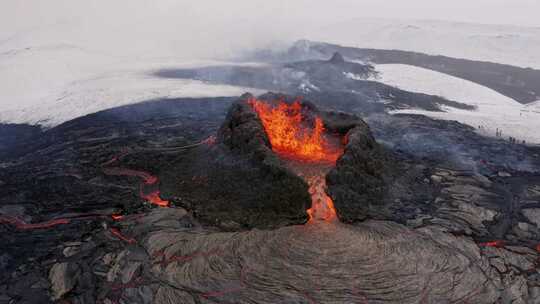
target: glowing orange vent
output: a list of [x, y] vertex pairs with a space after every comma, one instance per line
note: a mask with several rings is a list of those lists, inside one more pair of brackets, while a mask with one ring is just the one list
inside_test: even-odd
[[257, 113], [262, 122], [271, 144], [273, 151], [286, 157], [304, 161], [335, 163], [343, 151], [341, 147], [333, 147], [324, 137], [324, 127], [322, 119], [316, 116], [313, 128], [305, 125], [301, 111], [301, 104], [297, 101], [291, 104], [280, 101], [276, 108], [263, 101], [252, 99], [249, 102]]
[[337, 221], [337, 216], [333, 201], [326, 193], [325, 172], [322, 168], [328, 168], [328, 164], [333, 165], [343, 153], [343, 148], [339, 142], [334, 145], [325, 138], [323, 120], [319, 117], [315, 117], [314, 126], [310, 127], [305, 124], [301, 111], [302, 107], [299, 101], [289, 104], [281, 101], [274, 107], [267, 103], [254, 99], [249, 99], [249, 103], [257, 113], [262, 122], [263, 126], [272, 146], [272, 150], [278, 154], [291, 159], [324, 164], [316, 175], [308, 176], [302, 174], [308, 184], [313, 206], [307, 210], [310, 224], [319, 221], [332, 222]]

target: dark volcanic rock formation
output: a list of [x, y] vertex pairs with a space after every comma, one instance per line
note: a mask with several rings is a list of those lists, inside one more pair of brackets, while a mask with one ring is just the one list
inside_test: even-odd
[[246, 303], [441, 303], [465, 301], [472, 303], [493, 303], [497, 297], [502, 284], [489, 280], [493, 272], [486, 258], [479, 258], [478, 250], [471, 241], [445, 234], [436, 229], [410, 230], [397, 224], [385, 222], [368, 222], [357, 227], [338, 224], [322, 224], [287, 227], [272, 231], [252, 231], [235, 234], [199, 235], [177, 229], [165, 232], [157, 231], [147, 234], [144, 238], [143, 247], [154, 257], [152, 275], [163, 283], [156, 295], [156, 303], [168, 303], [172, 299], [185, 303]]
[[[329, 173], [327, 180], [330, 195], [334, 200], [339, 218], [347, 222], [351, 222], [371, 217], [380, 212], [383, 201], [383, 194], [386, 188], [385, 178], [390, 170], [389, 161], [386, 153], [378, 144], [373, 137], [368, 125], [357, 116], [333, 111], [319, 111], [310, 101], [301, 101], [307, 119], [316, 115], [322, 118], [327, 132], [335, 134], [347, 140], [347, 144], [344, 155], [338, 160], [336, 168]], [[248, 102], [252, 95], [246, 94], [236, 103], [232, 107], [222, 128], [219, 133], [219, 140], [235, 152], [248, 155], [257, 166], [267, 168], [271, 174], [280, 174], [278, 190], [271, 197], [276, 197], [284, 190], [289, 195], [279, 198], [285, 201], [288, 208], [298, 208], [297, 204], [290, 202], [293, 198], [298, 199], [300, 193], [307, 190], [304, 182], [284, 167], [282, 163], [272, 151], [268, 138], [260, 121]], [[293, 98], [279, 94], [268, 93], [257, 98], [271, 103], [280, 100], [287, 102], [292, 102]], [[268, 200], [260, 204], [277, 205], [281, 202]]]
[[[494, 248], [481, 249], [467, 237], [451, 235], [436, 227], [411, 229], [392, 222], [370, 221], [355, 226], [340, 224], [317, 224], [285, 227], [270, 231], [255, 230], [232, 233], [215, 232], [198, 226], [184, 209], [176, 208], [155, 210], [135, 220], [127, 220], [122, 223], [122, 232], [134, 240], [129, 245], [104, 231], [98, 232], [92, 240], [77, 244], [79, 251], [69, 260], [53, 265], [50, 274], [53, 294], [75, 303], [90, 303], [91, 289], [80, 289], [90, 281], [78, 272], [67, 269], [89, 269], [95, 274], [92, 281], [97, 292], [93, 295], [98, 303], [206, 303], [412, 303], [533, 303], [539, 288], [527, 285], [525, 269], [532, 269], [539, 254], [526, 248], [514, 247], [510, 249]], [[100, 250], [95, 249], [96, 244], [101, 244]]]
[[[294, 175], [279, 175], [286, 170], [272, 152], [255, 114], [236, 104], [230, 112], [242, 114], [222, 125], [233, 99], [229, 98], [158, 100], [93, 114], [16, 141], [10, 141], [0, 163], [0, 303], [128, 303], [132, 304], [163, 303], [285, 303], [294, 304], [317, 303], [537, 303], [540, 298], [539, 253], [540, 215], [540, 149], [532, 147], [513, 145], [474, 134], [472, 130], [458, 123], [413, 116], [372, 117], [368, 120], [374, 135], [386, 153], [373, 141], [367, 126], [355, 116], [317, 109], [307, 101], [304, 106], [322, 116], [328, 131], [349, 135], [346, 151], [327, 181], [343, 219], [356, 223], [285, 225], [304, 222], [309, 200], [306, 190], [285, 194], [279, 179], [294, 180]], [[372, 204], [358, 204], [366, 193], [356, 179], [384, 181], [383, 199], [367, 195]], [[170, 208], [158, 208], [139, 191], [160, 190], [162, 199], [170, 201]], [[351, 106], [346, 111], [357, 113], [345, 94], [326, 100], [325, 105]], [[304, 203], [287, 207], [268, 195], [278, 194], [291, 200], [295, 194]], [[204, 140], [221, 128], [219, 142], [213, 145]], [[138, 176], [106, 174], [122, 170]], [[243, 136], [242, 127], [254, 131]], [[278, 227], [274, 230], [244, 229]], [[141, 180], [156, 180], [146, 186]], [[271, 213], [276, 207], [290, 208]]]
[[[305, 100], [301, 102], [305, 119], [309, 119], [315, 116], [321, 117], [327, 132], [339, 135], [346, 143], [345, 152], [339, 159], [335, 167], [327, 176], [328, 194], [333, 198], [338, 216], [343, 222], [353, 222], [363, 220], [367, 218], [390, 219], [400, 217], [396, 214], [389, 214], [388, 208], [392, 207], [387, 198], [386, 192], [393, 181], [392, 174], [394, 170], [390, 156], [375, 140], [368, 125], [359, 117], [341, 112], [329, 111], [321, 111], [310, 102]], [[282, 193], [280, 189], [285, 189], [290, 197], [286, 196], [281, 198], [287, 202], [306, 189], [303, 182], [286, 168], [273, 152], [263, 127], [256, 114], [248, 103], [252, 95], [247, 94], [233, 105], [219, 134], [220, 141], [235, 152], [248, 155], [257, 166], [267, 168], [273, 173], [282, 175], [276, 194]], [[270, 103], [280, 100], [286, 102], [291, 102], [295, 99], [288, 96], [269, 93], [256, 98]], [[280, 202], [268, 201], [260, 204], [276, 205]], [[286, 204], [293, 208], [301, 207], [291, 203]]]
[[236, 152], [243, 154], [250, 155], [255, 159], [260, 159], [264, 163], [272, 163], [277, 165], [279, 161], [275, 155], [271, 151], [271, 147], [268, 138], [265, 133], [264, 129], [256, 113], [248, 103], [248, 100], [255, 97], [249, 93], [243, 95], [239, 100], [232, 105], [223, 124], [218, 133], [218, 141]]
[[0, 124], [0, 159], [6, 158], [16, 150], [19, 145], [23, 145], [29, 140], [35, 137], [41, 133], [41, 128], [37, 126], [33, 126], [21, 124]]
[[346, 86], [344, 82], [344, 78], [351, 77], [356, 78], [356, 80], [364, 80], [376, 75], [376, 72], [373, 66], [361, 64], [353, 62], [347, 62], [340, 53], [335, 52], [329, 60], [313, 60], [293, 62], [285, 65], [286, 67], [306, 73], [309, 81], [314, 84], [320, 89], [324, 88]]
[[469, 60], [465, 59], [400, 50], [373, 49], [350, 47], [320, 42], [315, 42], [303, 40], [296, 43], [282, 56], [289, 60], [303, 60], [313, 58], [324, 58], [338, 52], [348, 57], [377, 64], [403, 64], [412, 65], [437, 71], [468, 80], [488, 87], [519, 102], [525, 104], [537, 101], [540, 97], [540, 70], [490, 62]]
[[[217, 144], [210, 157], [202, 162], [208, 162], [208, 167], [203, 170], [208, 176], [208, 184], [197, 190], [199, 202], [191, 205], [198, 216], [223, 222], [232, 221], [232, 228], [237, 224], [246, 227], [268, 228], [297, 223], [304, 223], [307, 219], [306, 211], [311, 205], [307, 184], [299, 177], [286, 168], [272, 151], [267, 137], [258, 116], [247, 102], [251, 95], [247, 93], [231, 106], [224, 123], [218, 131]], [[201, 165], [201, 161], [195, 161]]]
[[333, 198], [338, 215], [341, 220], [347, 222], [352, 222], [364, 219], [368, 217], [377, 217], [374, 215], [382, 213], [384, 201], [383, 200], [384, 195], [388, 188], [388, 182], [391, 169], [389, 158], [387, 154], [381, 146], [377, 143], [372, 135], [369, 126], [362, 122], [362, 124], [357, 124], [347, 135], [348, 142], [344, 154], [338, 161], [335, 168], [327, 175], [327, 182], [329, 195]]
[[344, 58], [340, 53], [336, 52], [335, 52], [329, 61], [330, 63], [337, 64], [341, 64], [345, 63], [345, 59]]
[[156, 76], [166, 78], [197, 79], [217, 83], [222, 83], [257, 88], [264, 90], [283, 92], [289, 95], [301, 95], [319, 103], [335, 109], [351, 111], [351, 107], [363, 113], [367, 113], [375, 111], [382, 112], [386, 109], [419, 108], [431, 111], [441, 111], [441, 105], [462, 109], [473, 110], [474, 106], [469, 105], [436, 96], [405, 91], [373, 80], [376, 73], [372, 65], [356, 62], [346, 61], [340, 54], [336, 54], [328, 60], [329, 56], [324, 60], [316, 60], [294, 61], [283, 63], [260, 66], [217, 66], [192, 69], [168, 69], [157, 71]]

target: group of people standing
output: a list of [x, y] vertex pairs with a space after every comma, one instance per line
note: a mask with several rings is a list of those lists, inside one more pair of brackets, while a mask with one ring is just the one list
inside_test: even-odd
[[[521, 144], [525, 145], [526, 143], [525, 139], [521, 141], [514, 137], [510, 136], [509, 135], [508, 140], [509, 142], [513, 144]], [[496, 129], [496, 137], [498, 138], [502, 138], [503, 136], [503, 132], [501, 129], [497, 128]], [[484, 126], [480, 125], [479, 124], [478, 129], [481, 130], [485, 131], [487, 130]]]

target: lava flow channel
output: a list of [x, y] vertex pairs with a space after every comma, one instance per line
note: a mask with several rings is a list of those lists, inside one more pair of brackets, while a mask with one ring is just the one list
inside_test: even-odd
[[135, 170], [117, 167], [110, 168], [104, 168], [103, 171], [106, 175], [117, 176], [134, 176], [138, 177], [142, 179], [142, 183], [140, 185], [140, 196], [151, 203], [160, 207], [169, 207], [170, 202], [161, 198], [159, 189], [151, 191], [150, 193], [145, 193], [142, 189], [146, 186], [157, 186], [159, 181], [157, 177], [145, 171]]
[[326, 171], [322, 171], [325, 173], [306, 178], [309, 186], [309, 192], [311, 196], [312, 203], [312, 207], [309, 209], [307, 211], [309, 218], [309, 222], [313, 222], [316, 220], [323, 220], [327, 222], [332, 222], [337, 220], [337, 214], [334, 205], [333, 200], [327, 195], [326, 190], [326, 186], [325, 175]]
[[331, 222], [337, 220], [337, 216], [333, 201], [326, 193], [326, 187], [325, 176], [329, 169], [329, 165], [334, 166], [337, 160], [343, 153], [343, 147], [339, 144], [332, 144], [325, 132], [323, 121], [319, 116], [315, 117], [313, 126], [309, 126], [302, 114], [302, 106], [297, 99], [291, 105], [279, 100], [277, 106], [271, 106], [268, 102], [252, 99], [248, 101], [260, 118], [273, 150], [277, 154], [287, 159], [304, 163], [300, 166], [293, 165], [293, 170], [305, 179], [309, 186], [309, 190], [312, 200], [312, 207], [308, 209], [309, 223], [320, 221]]

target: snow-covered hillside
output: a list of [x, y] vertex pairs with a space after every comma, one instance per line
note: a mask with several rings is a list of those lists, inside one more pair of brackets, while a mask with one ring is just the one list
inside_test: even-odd
[[[254, 89], [210, 84], [194, 81], [168, 79], [154, 76], [155, 71], [161, 69], [190, 68], [229, 63], [201, 59], [221, 57], [229, 51], [230, 45], [226, 42], [231, 39], [224, 34], [215, 32], [201, 36], [194, 34], [209, 26], [202, 20], [179, 18], [177, 11], [167, 9], [167, 4], [177, 6], [173, 3], [156, 3], [139, 0], [118, 2], [96, 1], [75, 4], [70, 1], [63, 3], [42, 3], [24, 4], [11, 1], [18, 11], [7, 13], [5, 2], [0, 3], [0, 20], [0, 122], [40, 124], [49, 127], [83, 115], [118, 106], [157, 98], [188, 97], [236, 96], [248, 91], [258, 93]], [[124, 12], [127, 4], [133, 5], [127, 17]]]
[[376, 80], [409, 91], [418, 92], [445, 97], [445, 98], [476, 106], [476, 110], [472, 111], [457, 109], [449, 107], [443, 107], [446, 112], [435, 112], [413, 109], [398, 110], [392, 113], [400, 113], [421, 114], [436, 118], [448, 120], [455, 120], [469, 125], [476, 128], [478, 132], [490, 136], [495, 136], [497, 130], [502, 131], [503, 138], [513, 137], [520, 141], [524, 140], [530, 143], [540, 144], [540, 133], [536, 131], [540, 129], [540, 113], [537, 103], [525, 106], [488, 88], [472, 82], [430, 70], [407, 65], [395, 64], [384, 64], [375, 66], [379, 74]]
[[308, 33], [303, 37], [311, 40], [365, 48], [392, 49], [420, 52], [435, 55], [443, 55], [452, 57], [508, 64], [523, 67], [528, 67], [540, 69], [540, 28], [523, 27], [504, 25], [487, 25], [440, 21], [413, 21], [367, 18], [340, 22]]
[[540, 100], [535, 102], [527, 104], [525, 108], [526, 110], [531, 111], [535, 111], [540, 112]]
[[256, 93], [261, 91], [249, 88], [209, 84], [192, 80], [163, 79], [153, 75], [154, 71], [165, 67], [186, 68], [229, 63], [212, 61], [184, 61], [173, 58], [146, 60], [137, 60], [137, 58], [112, 56], [70, 45], [55, 45], [50, 46], [17, 50], [0, 54], [0, 80], [2, 87], [0, 98], [0, 122], [38, 124], [48, 127], [54, 126], [71, 119], [113, 107], [159, 98], [237, 96], [249, 91]]
[[258, 94], [263, 92], [256, 89], [222, 85], [210, 84], [194, 80], [161, 79], [138, 72], [120, 72], [100, 75], [93, 78], [73, 82], [59, 90], [52, 91], [43, 96], [41, 101], [36, 101], [36, 104], [19, 109], [0, 111], [0, 122], [7, 123], [18, 123], [37, 124], [46, 127], [52, 127], [75, 118], [103, 110], [125, 105], [156, 99], [182, 97], [207, 97], [238, 96], [246, 92]]
[[[160, 69], [198, 67], [225, 63], [212, 61], [193, 61], [194, 58], [222, 57], [242, 49], [256, 48], [272, 40], [272, 36], [253, 35], [251, 26], [262, 24], [256, 17], [250, 17], [250, 23], [236, 22], [232, 32], [216, 23], [212, 32], [205, 32], [209, 25], [201, 18], [178, 18], [178, 9], [183, 8], [173, 1], [161, 5], [139, 0], [139, 9], [124, 18], [113, 12], [125, 12], [123, 3], [100, 2], [115, 7], [105, 11], [96, 11], [93, 2], [75, 5], [70, 1], [65, 1], [66, 6], [58, 10], [46, 3], [36, 3], [35, 10], [28, 10], [19, 1], [12, 1], [21, 9], [16, 17], [10, 13], [0, 20], [0, 122], [41, 124], [47, 126], [53, 126], [70, 119], [104, 109], [150, 99], [174, 97], [230, 96], [239, 95], [246, 91], [257, 93], [255, 89], [220, 85], [212, 85], [196, 81], [167, 79], [154, 76], [153, 72]], [[319, 23], [304, 27], [289, 27], [285, 24], [270, 24], [267, 29], [275, 32], [278, 25], [278, 37], [292, 41], [303, 38], [363, 47], [401, 49], [540, 68], [540, 29], [509, 26], [489, 26], [447, 22], [407, 21], [394, 21], [382, 19], [363, 19], [338, 23], [318, 29]], [[463, 93], [459, 96], [445, 96], [464, 103], [470, 95], [444, 81], [433, 83], [438, 77], [431, 78], [431, 74], [419, 77], [414, 69], [408, 77], [403, 71], [380, 66], [384, 73], [382, 80], [402, 86], [411, 83], [411, 90], [424, 91], [435, 88], [442, 90], [439, 95]], [[485, 96], [467, 101], [473, 103], [485, 103], [484, 108], [492, 112], [511, 112], [519, 108], [510, 100], [499, 99], [500, 109], [488, 105], [495, 93], [484, 91]], [[522, 115], [537, 115], [532, 106], [518, 111]], [[67, 17], [75, 7], [78, 14]], [[208, 2], [209, 8], [213, 8], [213, 3]], [[352, 79], [358, 75], [346, 75]], [[432, 87], [418, 87], [428, 84]]]

